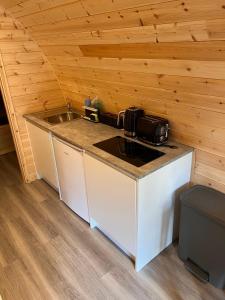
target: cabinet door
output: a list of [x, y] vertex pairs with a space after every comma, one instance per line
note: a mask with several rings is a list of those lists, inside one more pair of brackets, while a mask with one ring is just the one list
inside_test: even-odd
[[54, 154], [52, 142], [52, 138], [51, 134], [28, 122], [27, 123], [27, 127], [29, 134], [30, 139], [34, 158], [37, 174], [39, 178], [43, 178], [44, 179], [51, 185], [55, 188], [57, 189], [59, 188], [58, 183], [58, 179], [56, 167]]
[[135, 219], [136, 211], [136, 181], [132, 179], [120, 172], [109, 166], [86, 154], [85, 155], [85, 166], [86, 182], [89, 206], [90, 218], [93, 222], [96, 222], [97, 226], [123, 249], [134, 255], [135, 255], [135, 249], [136, 217]]
[[53, 140], [54, 147], [56, 159], [56, 163], [58, 172], [59, 180], [61, 195], [62, 200], [76, 213], [85, 220], [89, 223], [89, 217], [87, 201], [86, 192], [84, 171], [83, 158], [83, 151], [80, 149], [76, 149], [72, 146], [70, 146], [64, 142], [54, 137]]

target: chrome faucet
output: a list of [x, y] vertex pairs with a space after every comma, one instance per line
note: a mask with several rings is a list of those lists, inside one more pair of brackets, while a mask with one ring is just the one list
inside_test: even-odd
[[125, 114], [125, 110], [123, 110], [119, 112], [117, 118], [117, 126], [121, 125], [120, 124], [120, 118], [123, 113], [123, 128], [124, 126], [124, 120]]
[[72, 112], [72, 107], [71, 102], [68, 102], [67, 104], [67, 108], [68, 112]]

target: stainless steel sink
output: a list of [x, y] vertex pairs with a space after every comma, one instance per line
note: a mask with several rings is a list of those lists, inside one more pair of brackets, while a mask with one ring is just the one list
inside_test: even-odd
[[75, 119], [81, 118], [79, 117], [81, 116], [77, 113], [73, 112], [64, 112], [66, 113], [57, 114], [52, 116], [46, 117], [45, 116], [44, 120], [52, 124], [57, 124], [66, 122], [71, 121]]

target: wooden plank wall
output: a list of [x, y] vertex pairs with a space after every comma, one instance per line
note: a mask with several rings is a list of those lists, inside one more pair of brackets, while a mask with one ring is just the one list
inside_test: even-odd
[[4, 10], [0, 10], [0, 49], [2, 61], [3, 74], [5, 74], [5, 78], [4, 89], [9, 91], [7, 99], [7, 103], [14, 130], [16, 140], [18, 155], [25, 180], [30, 181], [36, 178], [35, 170], [34, 166], [32, 153], [23, 115], [23, 114], [38, 111], [55, 107], [65, 105], [65, 102], [54, 72], [51, 66], [47, 61], [39, 47], [24, 30], [23, 26], [17, 21], [5, 13]]
[[0, 125], [0, 155], [2, 155], [10, 152], [15, 151], [14, 145], [10, 128], [8, 124], [4, 125]]
[[147, 112], [169, 118], [171, 125], [171, 134], [176, 140], [194, 147], [196, 151], [196, 160], [193, 178], [194, 182], [209, 185], [225, 192], [225, 0], [123, 0], [75, 0], [2, 0], [0, 1], [17, 20], [23, 23], [48, 57], [55, 70], [64, 94], [72, 99], [76, 105], [81, 105], [85, 97], [98, 95], [104, 101], [105, 109], [113, 112], [117, 112], [130, 105], [141, 105]]

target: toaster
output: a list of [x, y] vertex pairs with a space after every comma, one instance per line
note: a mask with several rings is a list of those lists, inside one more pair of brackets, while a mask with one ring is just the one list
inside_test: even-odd
[[165, 144], [168, 140], [169, 122], [165, 119], [157, 116], [149, 115], [145, 115], [145, 116], [138, 118], [136, 131], [138, 139], [142, 141], [153, 145], [158, 146]]

